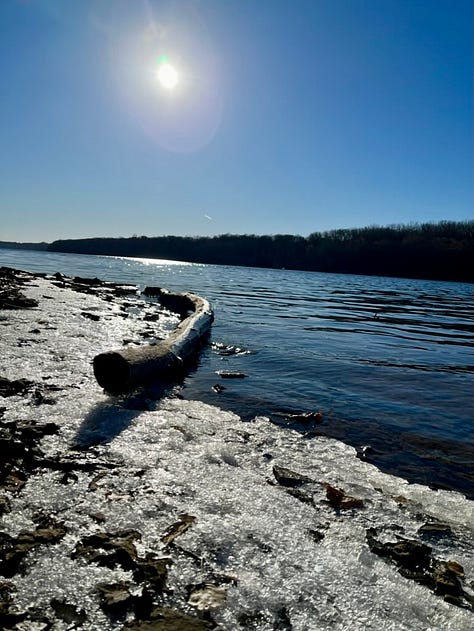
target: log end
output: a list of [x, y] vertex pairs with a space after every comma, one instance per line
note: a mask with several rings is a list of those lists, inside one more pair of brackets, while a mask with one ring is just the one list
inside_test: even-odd
[[102, 353], [94, 357], [93, 364], [94, 374], [99, 385], [107, 392], [111, 394], [125, 394], [130, 388], [130, 368], [128, 363], [119, 352], [110, 351]]

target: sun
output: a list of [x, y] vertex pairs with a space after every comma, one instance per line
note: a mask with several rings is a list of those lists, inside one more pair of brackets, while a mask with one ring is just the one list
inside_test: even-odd
[[157, 73], [158, 80], [162, 87], [168, 90], [173, 90], [177, 85], [179, 80], [179, 76], [177, 71], [174, 66], [167, 61], [163, 61], [165, 62], [160, 63]]

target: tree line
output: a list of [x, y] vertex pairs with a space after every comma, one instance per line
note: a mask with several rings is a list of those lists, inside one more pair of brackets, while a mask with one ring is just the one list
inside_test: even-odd
[[46, 242], [33, 242], [29, 243], [25, 242], [0, 241], [0, 248], [12, 249], [31, 250], [47, 250], [49, 244]]
[[285, 234], [269, 235], [227, 234], [211, 237], [172, 236], [116, 238], [93, 238], [55, 241], [48, 246], [48, 251], [88, 254], [170, 259], [199, 263], [293, 269], [299, 270], [389, 276], [467, 282], [474, 282], [474, 221], [457, 222], [444, 221], [437, 223], [382, 226], [333, 230], [324, 232], [314, 232], [307, 237]]

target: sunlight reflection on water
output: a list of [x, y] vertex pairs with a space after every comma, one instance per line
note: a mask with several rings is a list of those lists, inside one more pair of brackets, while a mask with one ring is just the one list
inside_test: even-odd
[[164, 267], [177, 265], [180, 266], [202, 266], [202, 264], [166, 259], [143, 258], [135, 257], [110, 257], [118, 260], [129, 261], [140, 264], [146, 266], [152, 265], [157, 266], [162, 266]]

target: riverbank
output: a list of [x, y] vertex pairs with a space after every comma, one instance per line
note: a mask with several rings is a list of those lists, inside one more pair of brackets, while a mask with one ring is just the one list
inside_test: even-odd
[[176, 384], [167, 384], [161, 400], [150, 390], [112, 398], [104, 394], [93, 379], [91, 361], [97, 353], [124, 345], [159, 340], [175, 327], [180, 318], [141, 298], [134, 287], [6, 271], [1, 286], [0, 319], [3, 366], [0, 399], [3, 451], [8, 454], [2, 470], [1, 593], [0, 613], [8, 630], [30, 620], [46, 629], [239, 629], [302, 631], [309, 629], [471, 629], [474, 573], [473, 533], [474, 505], [456, 493], [433, 490], [384, 474], [356, 457], [355, 450], [335, 440], [301, 435], [258, 418], [244, 425], [236, 415], [199, 402], [181, 401]]

